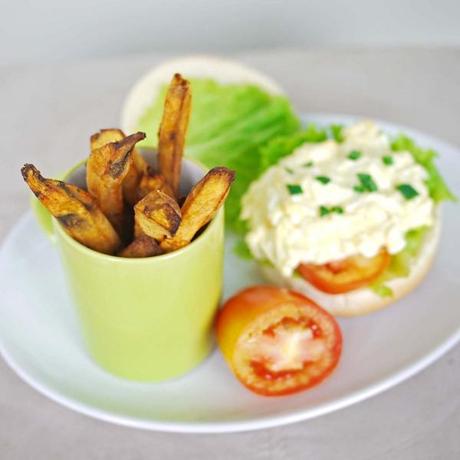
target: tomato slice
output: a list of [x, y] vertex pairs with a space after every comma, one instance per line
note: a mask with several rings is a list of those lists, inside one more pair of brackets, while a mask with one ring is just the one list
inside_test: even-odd
[[227, 301], [219, 313], [216, 324], [217, 340], [224, 357], [237, 378], [248, 388], [258, 394], [272, 396], [294, 393], [317, 385], [331, 373], [339, 361], [342, 345], [342, 338], [338, 324], [332, 316], [309, 299], [295, 292], [270, 286], [255, 286], [242, 291]]
[[311, 264], [301, 264], [298, 268], [298, 273], [306, 280], [323, 292], [334, 294], [338, 294], [348, 292], [369, 285], [374, 281], [383, 273], [390, 263], [391, 257], [387, 251], [382, 249], [376, 256], [369, 258], [359, 255], [321, 265]]

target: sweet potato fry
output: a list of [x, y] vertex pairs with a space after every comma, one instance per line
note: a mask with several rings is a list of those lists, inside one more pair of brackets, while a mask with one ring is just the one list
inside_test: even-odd
[[165, 178], [160, 174], [144, 174], [142, 177], [138, 187], [137, 194], [138, 201], [146, 196], [149, 193], [156, 190], [159, 190], [171, 197], [174, 198], [174, 193], [170, 185], [167, 183]]
[[97, 150], [107, 144], [120, 141], [126, 137], [122, 130], [114, 128], [110, 129], [102, 129], [98, 132], [90, 136], [90, 143], [91, 151]]
[[163, 253], [163, 252], [158, 243], [152, 238], [146, 235], [142, 235], [137, 238], [130, 244], [118, 253], [119, 256], [129, 258], [136, 258], [149, 257], [159, 255]]
[[[137, 192], [142, 176], [148, 172], [148, 164], [136, 148], [133, 148], [132, 153], [133, 160], [130, 164], [126, 175], [122, 183], [123, 191], [123, 195], [126, 202], [133, 205], [138, 201]], [[91, 147], [91, 152], [109, 143], [121, 141], [122, 139], [126, 137], [122, 130], [118, 129], [102, 129], [97, 133], [93, 134], [90, 139]]]
[[25, 164], [21, 170], [24, 179], [34, 194], [49, 211], [63, 226], [66, 232], [76, 240], [88, 247], [97, 251], [108, 254], [114, 254], [120, 245], [119, 237], [109, 221], [99, 208], [95, 200], [90, 194], [74, 185], [69, 184], [56, 180], [43, 178], [38, 170], [32, 164]]
[[149, 169], [149, 166], [147, 162], [144, 158], [136, 148], [134, 148], [133, 153], [133, 157], [134, 163], [138, 172], [142, 175], [147, 173]]
[[175, 74], [172, 80], [166, 95], [163, 114], [159, 130], [158, 154], [159, 170], [171, 187], [177, 197], [178, 190], [181, 172], [181, 165], [185, 140], [191, 109], [191, 90], [190, 83], [184, 79], [179, 74]]
[[181, 222], [174, 236], [163, 240], [160, 245], [162, 249], [168, 252], [176, 250], [190, 243], [197, 232], [205, 225], [210, 222], [226, 199], [235, 176], [234, 171], [224, 167], [215, 167], [208, 172], [191, 190], [181, 208], [182, 218]]
[[126, 230], [122, 184], [129, 170], [133, 163], [132, 154], [133, 149], [136, 143], [145, 138], [145, 133], [139, 132], [115, 142], [108, 143], [92, 151], [88, 159], [87, 166], [87, 184], [88, 190], [96, 199], [101, 209], [122, 237], [125, 235]]
[[[122, 139], [126, 137], [122, 130], [114, 128], [110, 129], [102, 129], [97, 133], [93, 134], [90, 139], [91, 145], [91, 151], [95, 150], [109, 143], [121, 141]], [[134, 146], [132, 154], [134, 165], [136, 169], [139, 174], [146, 174], [148, 171], [148, 164], [138, 150]]]
[[137, 193], [138, 188], [142, 177], [147, 173], [148, 169], [148, 164], [136, 148], [134, 148], [132, 153], [133, 161], [128, 170], [128, 172], [123, 182], [123, 195], [126, 202], [133, 206], [135, 205], [138, 200]]
[[151, 192], [135, 205], [135, 234], [137, 238], [140, 234], [144, 234], [158, 241], [162, 241], [166, 237], [170, 237], [175, 234], [181, 220], [181, 212], [179, 207], [174, 199], [159, 190], [156, 190]]

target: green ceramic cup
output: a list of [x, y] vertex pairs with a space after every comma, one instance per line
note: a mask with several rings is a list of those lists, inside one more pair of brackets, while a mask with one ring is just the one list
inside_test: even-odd
[[[105, 255], [87, 248], [68, 236], [59, 224], [36, 199], [35, 209], [40, 223], [50, 232], [59, 250], [69, 289], [80, 318], [83, 333], [89, 353], [100, 366], [114, 375], [137, 381], [159, 381], [183, 375], [206, 357], [212, 348], [212, 325], [222, 291], [224, 226], [223, 208], [198, 238], [186, 247], [171, 253], [150, 258], [128, 259]], [[200, 165], [184, 160], [181, 187], [184, 195], [206, 172]], [[65, 180], [83, 186], [84, 182], [85, 166], [81, 164], [65, 175]]]

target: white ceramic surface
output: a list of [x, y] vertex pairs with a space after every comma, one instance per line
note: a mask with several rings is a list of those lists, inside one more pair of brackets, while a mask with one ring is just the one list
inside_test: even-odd
[[[107, 374], [89, 359], [83, 348], [77, 323], [60, 268], [58, 256], [52, 245], [40, 231], [31, 214], [24, 216], [6, 239], [0, 254], [0, 349], [6, 361], [26, 382], [55, 401], [80, 412], [108, 421], [139, 428], [182, 432], [223, 432], [265, 428], [307, 419], [344, 407], [376, 394], [404, 380], [430, 364], [460, 340], [460, 306], [457, 297], [459, 284], [460, 260], [457, 239], [460, 232], [459, 208], [449, 203], [445, 208], [443, 233], [438, 256], [428, 277], [422, 285], [407, 298], [380, 312], [360, 318], [340, 320], [344, 336], [344, 353], [338, 369], [324, 384], [310, 391], [292, 396], [272, 399], [256, 396], [247, 391], [231, 376], [218, 351], [186, 377], [161, 384], [143, 384], [124, 381]], [[388, 133], [402, 131], [413, 136], [423, 145], [437, 149], [442, 155], [439, 163], [443, 173], [458, 195], [460, 171], [460, 151], [446, 143], [402, 127], [381, 123]], [[238, 259], [231, 253], [229, 237], [226, 260], [225, 297], [241, 287], [261, 281], [256, 266]], [[323, 123], [351, 121], [350, 117], [334, 115], [307, 115], [304, 120]]]

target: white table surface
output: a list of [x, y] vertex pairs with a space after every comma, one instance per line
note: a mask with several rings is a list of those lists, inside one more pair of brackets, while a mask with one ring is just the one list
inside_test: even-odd
[[[379, 396], [323, 417], [275, 429], [227, 435], [183, 435], [140, 431], [108, 424], [73, 412], [45, 398], [20, 380], [0, 358], [0, 459], [64, 459], [124, 459], [128, 460], [157, 459], [315, 459], [319, 460], [402, 459], [460, 459], [460, 345], [440, 360], [418, 375]], [[27, 207], [28, 194], [19, 173], [20, 165], [31, 160], [50, 175], [61, 171], [86, 155], [89, 134], [100, 128], [117, 126], [123, 97], [130, 86], [144, 71], [164, 58], [157, 54], [50, 66], [16, 67], [0, 67], [0, 140], [1, 144], [0, 187], [0, 240], [4, 237]], [[285, 88], [299, 111], [326, 111], [379, 117], [421, 130], [460, 145], [460, 49], [430, 49], [354, 50], [282, 50], [248, 53], [237, 57], [271, 75]]]

